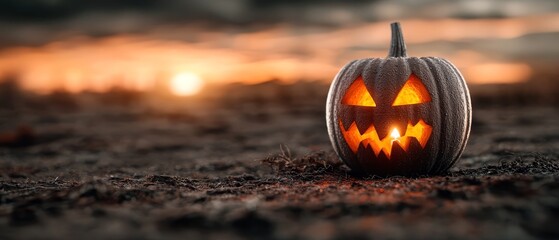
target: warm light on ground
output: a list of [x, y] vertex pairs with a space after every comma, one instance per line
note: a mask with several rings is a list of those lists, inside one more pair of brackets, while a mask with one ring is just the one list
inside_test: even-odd
[[174, 76], [171, 80], [170, 85], [170, 89], [173, 94], [180, 96], [190, 96], [195, 94], [199, 92], [202, 88], [204, 84], [201, 78], [194, 74], [190, 73], [181, 73]]

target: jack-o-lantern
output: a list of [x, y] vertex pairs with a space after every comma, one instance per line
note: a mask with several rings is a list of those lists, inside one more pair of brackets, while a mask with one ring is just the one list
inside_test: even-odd
[[417, 175], [441, 173], [449, 169], [459, 158], [466, 144], [469, 135], [471, 123], [471, 106], [469, 93], [465, 81], [456, 67], [447, 60], [435, 57], [407, 57], [405, 45], [399, 23], [392, 23], [392, 40], [389, 55], [385, 58], [373, 58], [354, 60], [341, 69], [331, 84], [326, 105], [326, 117], [330, 139], [337, 154], [351, 169], [358, 173], [371, 174], [383, 176], [394, 175]]

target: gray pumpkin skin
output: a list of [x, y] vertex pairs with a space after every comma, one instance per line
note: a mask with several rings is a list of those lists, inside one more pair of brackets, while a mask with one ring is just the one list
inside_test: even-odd
[[[354, 60], [341, 69], [331, 84], [326, 105], [326, 118], [330, 140], [337, 154], [355, 173], [382, 176], [400, 175], [405, 176], [413, 176], [442, 173], [448, 170], [460, 157], [468, 140], [471, 124], [471, 102], [467, 86], [462, 76], [455, 66], [445, 59], [433, 57], [406, 57], [405, 47], [398, 22], [391, 26], [393, 30], [393, 39], [390, 55], [386, 58], [374, 58]], [[373, 124], [379, 137], [388, 136], [394, 126], [405, 130], [408, 122], [415, 124], [421, 119], [433, 128], [425, 147], [421, 146], [418, 141], [412, 138], [407, 152], [397, 144], [393, 145], [390, 159], [382, 152], [377, 156], [370, 147], [360, 144], [356, 154], [351, 150], [340, 129], [340, 120], [346, 130], [354, 122], [362, 134]], [[431, 101], [414, 105], [392, 106], [393, 101], [412, 73], [419, 78], [430, 94]], [[376, 103], [376, 107], [353, 106], [342, 104], [342, 100], [348, 88], [360, 75], [366, 87]]]

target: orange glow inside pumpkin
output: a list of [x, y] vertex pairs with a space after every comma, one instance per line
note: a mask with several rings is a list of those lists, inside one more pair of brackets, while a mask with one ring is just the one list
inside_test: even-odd
[[400, 91], [397, 96], [392, 106], [396, 106], [416, 104], [423, 103], [431, 101], [430, 95], [426, 88], [419, 78], [415, 74], [411, 74], [409, 78]]
[[376, 105], [372, 97], [368, 91], [361, 76], [358, 77], [350, 86], [347, 90], [342, 100], [342, 104], [349, 105], [358, 106], [362, 106], [375, 107]]
[[432, 127], [430, 126], [422, 120], [421, 120], [414, 125], [408, 122], [405, 134], [401, 136], [397, 128], [394, 128], [389, 136], [384, 137], [381, 141], [374, 126], [372, 125], [362, 134], [358, 129], [354, 121], [347, 130], [344, 127], [342, 121], [339, 122], [340, 128], [346, 142], [354, 153], [357, 153], [360, 143], [365, 147], [370, 146], [377, 157], [382, 150], [389, 159], [390, 157], [394, 141], [398, 144], [406, 151], [408, 151], [411, 138], [416, 138], [423, 149], [425, 147], [432, 131]]

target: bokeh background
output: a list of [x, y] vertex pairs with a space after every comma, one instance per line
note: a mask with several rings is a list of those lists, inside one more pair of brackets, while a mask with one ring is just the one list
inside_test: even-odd
[[56, 91], [75, 93], [86, 91], [105, 92], [115, 88], [146, 92], [165, 92], [176, 95], [221, 95], [211, 85], [225, 85], [233, 83], [252, 84], [276, 80], [287, 84], [302, 81], [314, 81], [318, 84], [328, 84], [339, 69], [353, 58], [386, 57], [390, 38], [389, 22], [398, 21], [402, 23], [410, 56], [438, 56], [451, 60], [464, 73], [474, 95], [491, 102], [557, 103], [559, 50], [559, 2], [552, 0], [500, 0], [496, 1], [470, 0], [439, 1], [435, 0], [400, 1], [366, 0], [337, 1], [329, 0], [266, 1], [252, 0], [200, 0], [178, 1], [135, 0], [125, 1], [95, 0], [76, 1], [68, 0], [42, 0], [30, 1], [4, 0], [0, 5], [0, 73], [4, 80], [16, 80], [22, 89], [40, 94], [47, 94]]

